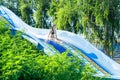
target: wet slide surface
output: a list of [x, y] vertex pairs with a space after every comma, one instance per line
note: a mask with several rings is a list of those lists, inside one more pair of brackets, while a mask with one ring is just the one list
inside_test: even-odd
[[[71, 53], [75, 52], [75, 50], [81, 51], [84, 56], [85, 57], [80, 56], [77, 51], [76, 54], [80, 59], [84, 59], [85, 61], [86, 62], [91, 64], [98, 72], [100, 74], [104, 76], [110, 75], [109, 77], [113, 78], [114, 79], [120, 79], [120, 64], [117, 63], [106, 55], [91, 44], [83, 38], [82, 37], [75, 34], [67, 31], [63, 31], [59, 30], [57, 32], [59, 40], [60, 39], [65, 43], [60, 44], [53, 41], [47, 41], [46, 42], [49, 31], [49, 29], [40, 29], [34, 28], [30, 26], [25, 23], [11, 11], [5, 7], [4, 6], [0, 6], [0, 16], [1, 16], [7, 20], [13, 27], [12, 28], [13, 32], [15, 30], [21, 31], [25, 33], [25, 35], [23, 35], [24, 38], [31, 42], [35, 44], [43, 50], [43, 51], [47, 53], [45, 54], [52, 55], [58, 52], [60, 53], [65, 52], [68, 48], [71, 52]], [[97, 65], [98, 67], [94, 66]], [[91, 62], [88, 61], [90, 60]]]

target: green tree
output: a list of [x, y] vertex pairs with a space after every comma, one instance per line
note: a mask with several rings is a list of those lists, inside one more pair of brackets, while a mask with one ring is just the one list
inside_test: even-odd
[[49, 8], [49, 4], [51, 0], [35, 0], [34, 2], [36, 6], [37, 7], [33, 7], [35, 8], [34, 18], [35, 16], [36, 27], [39, 28], [47, 28], [51, 25], [47, 25], [47, 21], [45, 21], [49, 18], [47, 12]]
[[109, 25], [111, 26], [110, 31], [110, 48], [112, 57], [113, 57], [114, 49], [114, 47], [117, 42], [118, 37], [120, 34], [120, 1], [118, 0], [116, 0], [114, 3], [114, 0], [110, 0], [110, 2], [108, 3], [110, 3], [109, 7], [109, 11], [110, 13], [108, 17], [109, 21]]
[[53, 20], [53, 23], [57, 25], [58, 29], [62, 29], [70, 31], [77, 33], [79, 31], [80, 25], [78, 21], [79, 21], [78, 14], [77, 9], [78, 11], [78, 6], [76, 6], [77, 1], [75, 0], [74, 1], [70, 0], [52, 0], [51, 4], [50, 5], [49, 15], [52, 16]]
[[[80, 14], [78, 14], [82, 17], [81, 22], [81, 23], [83, 27], [83, 32], [84, 36], [93, 43], [98, 43], [96, 44], [101, 45], [105, 48], [105, 52], [110, 56], [111, 55], [113, 54], [113, 43], [115, 43], [115, 37], [114, 33], [118, 33], [119, 31], [118, 25], [119, 26], [120, 26], [119, 21], [119, 15], [118, 17], [119, 13], [119, 2], [120, 4], [119, 0], [114, 1], [116, 2], [109, 0], [103, 1], [95, 0], [97, 1], [90, 0], [86, 1], [88, 0], [81, 1], [83, 0], [78, 0], [79, 2], [79, 4], [81, 4], [78, 10]], [[113, 13], [114, 12], [116, 13]], [[112, 54], [111, 53], [112, 51]]]
[[32, 10], [31, 10], [29, 1], [23, 0], [21, 0], [20, 3], [20, 10], [22, 19], [28, 24], [31, 24], [31, 19], [30, 18], [32, 14]]

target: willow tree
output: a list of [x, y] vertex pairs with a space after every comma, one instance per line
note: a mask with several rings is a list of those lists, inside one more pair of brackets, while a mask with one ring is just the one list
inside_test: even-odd
[[108, 17], [110, 13], [109, 12], [109, 0], [104, 1], [94, 0], [77, 0], [80, 5], [79, 6], [78, 12], [81, 14], [78, 14], [82, 17], [80, 21], [82, 25], [83, 29], [83, 33], [85, 37], [89, 40], [94, 43], [96, 43], [100, 45], [100, 44], [105, 48], [105, 52], [109, 54], [110, 52], [109, 53], [110, 40], [109, 33], [111, 32], [108, 30], [112, 28], [110, 27], [112, 26], [108, 25], [109, 21]]
[[113, 1], [115, 0], [107, 0], [103, 1], [97, 0], [79, 0], [77, 1], [81, 1], [80, 6], [78, 11], [82, 12], [82, 16], [81, 23], [83, 27], [85, 37], [91, 41], [91, 42], [96, 43], [103, 46], [105, 49], [105, 54], [106, 52], [109, 56], [113, 54], [113, 45], [115, 42], [115, 37], [114, 33], [118, 33], [119, 31], [120, 24], [119, 21], [120, 18], [119, 13], [120, 15], [119, 10], [120, 1], [119, 0]]
[[35, 11], [34, 15], [36, 24], [35, 24], [37, 28], [48, 28], [47, 22], [46, 21], [48, 18], [47, 12], [49, 8], [49, 4], [51, 0], [36, 0], [33, 2], [37, 5], [35, 7], [34, 5]]
[[[103, 43], [103, 45], [106, 49], [106, 53], [108, 53], [108, 48], [107, 50], [109, 43], [108, 34], [107, 35], [108, 31], [108, 25], [107, 27], [108, 22], [109, 6], [109, 1], [107, 0], [103, 1], [97, 0], [93, 1], [95, 0], [87, 0], [89, 1], [85, 0], [82, 1], [80, 0], [81, 2], [81, 4], [79, 10], [82, 11], [82, 16], [81, 23], [83, 27], [84, 33], [83, 33], [86, 38], [92, 42], [94, 41], [94, 43], [98, 43], [102, 45]], [[107, 40], [108, 42], [106, 42]]]
[[77, 33], [80, 27], [80, 25], [78, 21], [79, 21], [78, 16], [78, 11], [77, 13], [78, 7], [79, 6], [76, 6], [77, 1], [76, 0], [72, 1], [74, 0], [52, 0], [51, 4], [50, 5], [49, 15], [52, 16], [53, 20], [53, 23], [57, 25], [58, 29], [62, 29], [70, 31]]
[[110, 33], [111, 32], [110, 38], [110, 42], [111, 44], [110, 43], [111, 47], [110, 48], [112, 52], [113, 55], [114, 51], [113, 53], [114, 49], [115, 44], [116, 46], [117, 38], [119, 38], [120, 32], [120, 0], [115, 0], [117, 1], [111, 0], [108, 2], [110, 3], [109, 8], [109, 13], [110, 13], [108, 18], [109, 20], [109, 24], [111, 27], [110, 31], [111, 29]]
[[23, 0], [21, 0], [20, 3], [20, 10], [22, 19], [28, 24], [32, 24], [31, 23], [30, 15], [32, 14], [32, 10], [31, 10], [29, 1]]

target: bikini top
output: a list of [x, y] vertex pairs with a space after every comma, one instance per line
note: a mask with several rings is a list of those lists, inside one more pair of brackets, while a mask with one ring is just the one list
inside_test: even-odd
[[54, 34], [54, 31], [52, 31], [52, 34]]
[[55, 30], [51, 30], [51, 34], [55, 34]]

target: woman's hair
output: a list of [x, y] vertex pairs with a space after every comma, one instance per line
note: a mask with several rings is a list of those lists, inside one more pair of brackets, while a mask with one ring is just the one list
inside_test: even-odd
[[54, 25], [53, 25], [52, 28], [53, 31], [56, 26]]
[[56, 25], [51, 26], [54, 27], [56, 27]]

